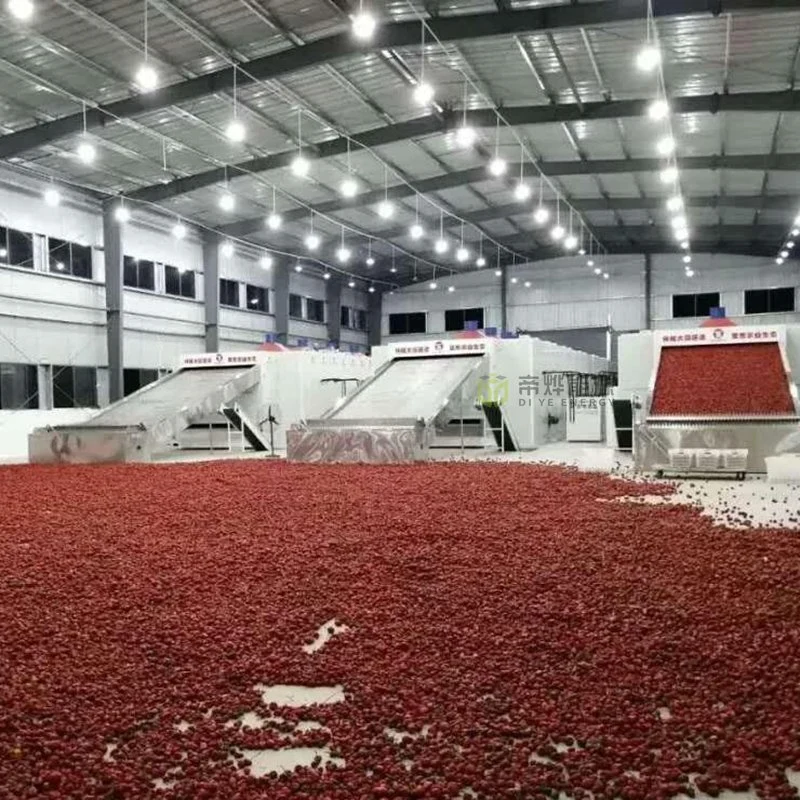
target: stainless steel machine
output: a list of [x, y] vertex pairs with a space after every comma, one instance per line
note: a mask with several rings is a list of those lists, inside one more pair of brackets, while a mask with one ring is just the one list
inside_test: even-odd
[[634, 415], [633, 430], [634, 464], [641, 471], [660, 473], [714, 473], [742, 477], [748, 472], [766, 473], [766, 457], [795, 450], [800, 444], [800, 406], [789, 354], [799, 352], [800, 331], [784, 326], [712, 326], [699, 328], [645, 332], [631, 335], [625, 347], [621, 346], [620, 375], [651, 365], [648, 388], [632, 393]]

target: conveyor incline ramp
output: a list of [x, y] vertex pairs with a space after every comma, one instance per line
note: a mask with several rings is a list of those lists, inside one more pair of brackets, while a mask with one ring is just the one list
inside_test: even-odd
[[482, 355], [397, 359], [351, 396], [349, 400], [327, 418], [336, 420], [360, 420], [423, 419], [428, 423], [439, 413], [448, 399], [483, 358]]

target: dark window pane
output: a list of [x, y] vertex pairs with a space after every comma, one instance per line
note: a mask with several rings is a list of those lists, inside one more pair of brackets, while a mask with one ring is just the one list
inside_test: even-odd
[[320, 322], [320, 323], [324, 322], [324, 301], [308, 298], [307, 301], [307, 318], [311, 321]]
[[795, 291], [794, 287], [784, 287], [770, 290], [770, 312], [793, 312], [795, 309]]
[[66, 274], [70, 274], [70, 244], [66, 241], [50, 237], [48, 241], [49, 269], [52, 272]]
[[180, 274], [180, 292], [181, 296], [189, 298], [195, 298], [195, 272], [191, 270], [186, 270]]
[[71, 251], [72, 273], [74, 276], [88, 279], [92, 279], [92, 247], [86, 246], [73, 243], [71, 247]]
[[294, 294], [289, 294], [289, 316], [296, 318], [302, 318], [303, 314], [303, 299], [301, 296]]
[[37, 409], [39, 405], [38, 396], [37, 367], [33, 365], [4, 363], [0, 363], [0, 409], [16, 410], [21, 409]]
[[706, 317], [710, 316], [711, 310], [713, 308], [719, 307], [720, 297], [718, 292], [712, 293], [697, 294], [696, 307], [696, 312], [695, 316], [702, 317]]
[[416, 312], [408, 314], [408, 333], [426, 333], [426, 312]]
[[464, 312], [460, 309], [445, 310], [445, 331], [459, 331], [464, 329]]
[[268, 310], [267, 305], [267, 291], [262, 287], [257, 287], [248, 284], [246, 287], [246, 291], [247, 309], [265, 312]]
[[768, 290], [745, 290], [745, 314], [749, 314], [766, 313], [769, 308], [769, 294]]
[[366, 312], [362, 309], [355, 309], [355, 328], [361, 331], [366, 330]]
[[167, 295], [181, 296], [181, 277], [179, 271], [175, 266], [165, 265], [165, 291]]
[[73, 367], [74, 392], [74, 396], [76, 403], [76, 407], [82, 408], [95, 407], [98, 405], [97, 400], [97, 386], [96, 369], [91, 367]]
[[239, 287], [238, 282], [226, 279], [220, 279], [220, 304], [235, 307], [239, 307]]
[[340, 325], [343, 327], [351, 327], [351, 319], [350, 308], [343, 305], [340, 310]]
[[33, 268], [33, 235], [12, 229], [8, 229], [8, 262], [10, 265]]
[[695, 295], [673, 295], [673, 318], [678, 318], [691, 317], [695, 316]]
[[143, 387], [150, 383], [157, 381], [159, 376], [157, 369], [139, 369], [140, 375], [140, 386]]
[[129, 369], [127, 368], [123, 370], [123, 385], [124, 395], [127, 396], [138, 390], [140, 387], [140, 375], [138, 369]]
[[138, 265], [139, 279], [139, 288], [153, 291], [155, 288], [155, 271], [154, 262], [144, 260], [140, 260]]
[[71, 367], [65, 366], [52, 366], [52, 373], [53, 397], [53, 404], [55, 408], [72, 408], [77, 406], [74, 400], [74, 388], [73, 371]]
[[407, 327], [408, 323], [407, 314], [395, 313], [389, 315], [389, 331], [390, 335], [396, 335], [408, 333]]
[[130, 256], [124, 256], [123, 263], [123, 282], [125, 286], [134, 287], [138, 287], [138, 275], [137, 260]]
[[484, 308], [471, 308], [464, 310], [464, 321], [477, 323], [477, 328], [480, 330], [484, 328]]

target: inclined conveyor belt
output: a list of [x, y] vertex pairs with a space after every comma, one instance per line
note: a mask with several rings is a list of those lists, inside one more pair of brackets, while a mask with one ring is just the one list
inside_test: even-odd
[[109, 407], [80, 425], [71, 427], [122, 427], [143, 425], [147, 430], [155, 427], [160, 421], [173, 416], [188, 406], [195, 406], [219, 387], [253, 367], [232, 366], [201, 369], [181, 370], [152, 384]]
[[339, 421], [351, 420], [356, 423], [360, 420], [424, 419], [428, 423], [440, 412], [450, 397], [467, 378], [472, 370], [482, 361], [484, 355], [418, 358], [395, 360], [366, 383], [341, 406], [328, 415], [327, 419]]

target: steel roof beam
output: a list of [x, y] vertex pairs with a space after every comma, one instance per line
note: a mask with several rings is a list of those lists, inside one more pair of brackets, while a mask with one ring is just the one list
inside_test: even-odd
[[[710, 169], [800, 171], [800, 153], [766, 156], [760, 155], [720, 155], [687, 157], [677, 160], [682, 170]], [[540, 162], [539, 166], [548, 177], [588, 174], [605, 174], [658, 171], [663, 166], [660, 159], [632, 159]], [[403, 183], [389, 187], [387, 192], [389, 199], [400, 200], [413, 196], [417, 192], [425, 194], [489, 179], [485, 167], [476, 167], [416, 181], [411, 185]], [[580, 211], [607, 209], [609, 202], [620, 209], [657, 208], [663, 206], [664, 199], [616, 198], [612, 196], [607, 199], [583, 200], [571, 198], [570, 202]], [[352, 202], [339, 198], [312, 206], [312, 211], [326, 215], [353, 208], [360, 208], [379, 203], [384, 197], [384, 188], [358, 195]], [[263, 216], [234, 223], [224, 227], [229, 235], [246, 236], [263, 228]], [[706, 200], [721, 207], [752, 207], [751, 197], [724, 196], [717, 198], [690, 198], [690, 202]], [[787, 209], [800, 208], [800, 202], [790, 196], [782, 196], [776, 201], [767, 195], [765, 207]], [[296, 208], [281, 212], [286, 222], [302, 220], [308, 217], [309, 211], [305, 208]], [[508, 174], [518, 174], [520, 164], [509, 164]], [[495, 208], [474, 213], [487, 214], [495, 215]], [[524, 206], [518, 205], [516, 214], [524, 213]], [[135, 192], [130, 196], [135, 199], [140, 192]], [[460, 214], [468, 220], [471, 214]], [[591, 207], [593, 203], [599, 204], [597, 209]]]
[[[547, 105], [503, 108], [503, 116], [512, 125], [546, 124], [579, 119], [608, 119], [645, 115], [649, 100], [622, 100], [618, 101], [585, 103], [583, 113], [576, 104], [551, 106]], [[746, 93], [723, 96], [717, 94], [677, 98], [671, 101], [674, 113], [716, 113], [720, 111], [763, 111], [800, 110], [800, 90], [766, 93]], [[442, 116], [431, 115], [358, 133], [357, 138], [365, 147], [375, 147], [444, 132], [460, 124], [461, 113], [451, 111]], [[154, 202], [173, 197], [224, 181], [224, 169], [216, 168], [165, 184], [157, 184], [133, 193], [134, 198]], [[294, 149], [240, 162], [229, 169], [229, 178], [234, 178], [237, 172], [262, 172], [288, 166], [297, 153]], [[577, 174], [592, 175], [610, 171], [651, 171], [655, 159], [631, 159], [622, 161], [628, 166], [621, 170], [602, 168], [603, 161], [575, 161], [572, 170], [553, 174]], [[339, 137], [315, 144], [319, 159], [347, 153], [347, 138]], [[470, 125], [491, 129], [496, 122], [493, 108], [469, 111], [467, 117]], [[762, 156], [752, 169], [764, 169], [771, 157]], [[3, 146], [8, 137], [0, 137], [0, 157], [7, 156]], [[98, 111], [89, 108], [87, 116], [98, 115]]]
[[[440, 41], [447, 42], [531, 32], [540, 32], [642, 20], [646, 5], [644, 0], [606, 0], [595, 3], [560, 5], [462, 15], [432, 17], [426, 21]], [[239, 74], [239, 84], [244, 85], [254, 80], [268, 80], [351, 55], [390, 48], [417, 46], [419, 42], [419, 23], [415, 20], [383, 23], [369, 45], [359, 42], [346, 30], [304, 45], [254, 59], [242, 65], [248, 74]], [[233, 68], [227, 67], [204, 75], [182, 81], [145, 95], [138, 95], [108, 104], [106, 108], [112, 116], [124, 118], [200, 98], [232, 86]], [[731, 13], [741, 11], [769, 11], [796, 10], [796, 0], [662, 0], [654, 3], [654, 16], [659, 17]], [[57, 120], [0, 137], [0, 157], [6, 158], [55, 139], [81, 131], [83, 122], [81, 114], [73, 114]], [[108, 118], [100, 112], [94, 112], [87, 121], [88, 126], [99, 127], [107, 123]]]

